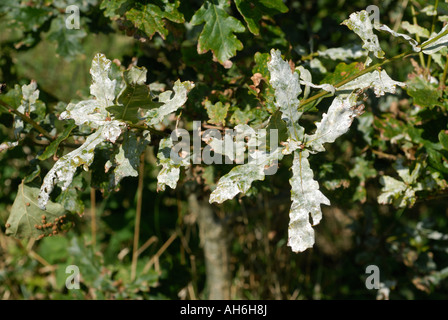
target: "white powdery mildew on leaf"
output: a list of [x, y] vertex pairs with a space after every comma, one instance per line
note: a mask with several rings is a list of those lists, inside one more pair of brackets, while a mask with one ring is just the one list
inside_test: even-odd
[[84, 124], [96, 129], [108, 123], [108, 112], [106, 108], [112, 105], [115, 98], [115, 89], [116, 81], [109, 78], [109, 73], [111, 69], [111, 61], [107, 59], [103, 54], [97, 54], [93, 60], [90, 71], [93, 81], [92, 85], [90, 87], [90, 93], [97, 99], [92, 99], [81, 101], [78, 103], [69, 103], [65, 111], [60, 115], [60, 119], [73, 119], [78, 127]]
[[11, 149], [17, 146], [19, 142], [17, 141], [13, 142], [5, 142], [0, 144], [0, 154], [3, 151], [10, 149]]
[[92, 85], [90, 87], [90, 93], [97, 99], [101, 106], [105, 108], [112, 105], [115, 98], [115, 89], [116, 81], [109, 78], [109, 74], [111, 67], [112, 62], [106, 58], [105, 54], [97, 54], [93, 59], [90, 71], [93, 81]]
[[431, 43], [426, 46], [424, 45], [429, 41], [431, 41], [442, 34], [443, 33], [448, 29], [448, 24], [443, 27], [443, 28], [439, 33], [433, 36], [422, 44], [421, 46], [425, 48], [421, 51], [424, 53], [430, 55], [428, 54], [433, 54], [439, 51], [443, 48], [447, 46], [448, 46], [448, 34], [442, 36], [438, 39]]
[[289, 63], [282, 59], [280, 50], [271, 49], [271, 61], [267, 63], [270, 74], [270, 83], [275, 90], [275, 104], [283, 114], [282, 118], [288, 122], [295, 123], [299, 120], [302, 113], [297, 110], [300, 102], [297, 97], [302, 91], [299, 81], [299, 77], [297, 73], [292, 71]]
[[314, 230], [309, 220], [311, 215], [313, 225], [318, 224], [322, 217], [321, 204], [330, 205], [330, 201], [319, 191], [319, 183], [313, 179], [313, 172], [309, 164], [308, 158], [309, 154], [308, 150], [304, 150], [300, 152], [296, 150], [294, 157], [292, 168], [293, 175], [290, 180], [292, 205], [289, 214], [290, 218], [289, 229], [288, 244], [294, 252], [301, 252], [313, 246], [315, 241]]
[[395, 37], [400, 37], [406, 40], [412, 47], [415, 52], [420, 52], [421, 50], [421, 48], [417, 46], [419, 45], [417, 41], [406, 34], [398, 33], [392, 30], [386, 25], [380, 24], [382, 25], [375, 25], [375, 29], [382, 31], [388, 32], [389, 33]]
[[352, 13], [347, 20], [345, 20], [340, 24], [346, 25], [349, 29], [353, 31], [364, 41], [363, 48], [369, 51], [374, 53], [377, 58], [382, 59], [384, 58], [384, 53], [379, 44], [378, 36], [373, 33], [373, 27], [369, 17], [369, 13], [364, 10]]
[[263, 136], [248, 125], [246, 124], [239, 124], [232, 129], [234, 130], [230, 130], [220, 139], [219, 137], [213, 136], [212, 132], [219, 133], [219, 131], [215, 130], [211, 132], [205, 132], [202, 138], [211, 148], [215, 152], [228, 157], [232, 161], [238, 160], [243, 162], [244, 153], [246, 149], [246, 145], [251, 147], [255, 147], [265, 142], [265, 131]]
[[249, 189], [254, 181], [260, 180], [264, 180], [265, 176], [265, 168], [269, 167], [274, 164], [281, 158], [281, 149], [277, 148], [274, 152], [269, 153], [263, 152], [257, 152], [253, 155], [256, 159], [252, 162], [236, 166], [227, 174], [220, 178], [216, 188], [210, 196], [209, 203], [220, 203], [233, 198], [239, 193], [246, 193]]
[[408, 32], [412, 34], [414, 34], [420, 37], [427, 38], [431, 37], [430, 36], [430, 32], [429, 30], [418, 25], [412, 24], [411, 24], [407, 21], [403, 21], [401, 25], [402, 28]]
[[309, 70], [308, 70], [302, 66], [300, 66], [296, 69], [298, 69], [300, 73], [300, 84], [305, 85], [304, 96], [305, 97], [307, 97], [309, 93], [310, 87], [321, 89], [322, 89], [333, 94], [335, 93], [335, 89], [333, 85], [329, 84], [326, 84], [316, 85], [312, 83], [312, 76]]
[[50, 195], [56, 185], [60, 186], [63, 191], [67, 189], [72, 182], [76, 170], [79, 166], [83, 166], [86, 171], [92, 163], [94, 158], [94, 150], [99, 144], [105, 141], [110, 141], [114, 143], [121, 134], [124, 125], [117, 121], [111, 121], [87, 137], [86, 141], [78, 148], [60, 158], [54, 165], [44, 178], [40, 191], [38, 202], [39, 207], [44, 211]]
[[159, 165], [162, 165], [162, 167], [158, 174], [157, 179], [157, 191], [164, 191], [167, 185], [168, 186], [173, 189], [175, 189], [180, 175], [180, 166], [187, 167], [190, 165], [189, 158], [180, 158], [179, 161], [174, 161], [171, 157], [171, 151], [173, 147], [173, 142], [171, 137], [161, 139], [157, 156]]
[[189, 91], [195, 87], [194, 83], [190, 81], [186, 81], [182, 82], [179, 80], [177, 80], [174, 85], [174, 96], [172, 91], [169, 90], [164, 92], [159, 95], [159, 102], [163, 103], [163, 105], [156, 109], [149, 110], [146, 114], [144, 118], [146, 118], [148, 125], [153, 126], [158, 124], [162, 122], [166, 116], [176, 111], [184, 105], [187, 100], [187, 96]]
[[327, 143], [332, 143], [339, 137], [348, 131], [352, 123], [354, 118], [362, 113], [362, 107], [356, 107], [357, 99], [357, 94], [352, 93], [345, 99], [339, 96], [334, 99], [327, 112], [328, 113], [323, 114], [321, 122], [316, 123], [317, 129], [313, 135], [305, 135], [306, 147], [311, 147], [311, 150], [317, 152], [321, 152], [325, 151], [324, 144]]
[[380, 71], [376, 70], [372, 72], [365, 74], [346, 84], [337, 89], [339, 91], [350, 90], [350, 91], [359, 89], [364, 90], [369, 88], [373, 88], [374, 92], [377, 97], [384, 95], [386, 93], [396, 93], [396, 86], [404, 87], [406, 84], [402, 82], [395, 81], [389, 77], [385, 70]]
[[346, 61], [349, 59], [358, 59], [367, 55], [368, 51], [362, 50], [361, 46], [356, 45], [356, 46], [345, 47], [335, 48], [330, 48], [322, 51], [318, 51], [319, 57], [324, 57], [329, 58], [333, 60], [337, 60]]
[[[22, 94], [21, 105], [16, 110], [24, 114], [35, 112], [36, 108], [35, 104], [39, 97], [39, 90], [37, 90], [37, 84], [34, 80], [28, 85], [22, 85]], [[14, 134], [16, 137], [22, 132], [24, 128], [24, 124], [23, 120], [19, 117], [15, 115], [14, 122]]]

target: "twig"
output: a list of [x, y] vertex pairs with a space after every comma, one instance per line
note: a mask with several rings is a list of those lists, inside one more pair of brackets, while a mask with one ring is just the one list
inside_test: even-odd
[[151, 236], [137, 251], [137, 256], [141, 256], [139, 255], [145, 250], [152, 244], [156, 242], [157, 242], [158, 238], [155, 236]]
[[136, 212], [134, 232], [133, 249], [132, 261], [131, 270], [131, 281], [135, 280], [136, 274], [137, 266], [139, 251], [138, 247], [139, 245], [140, 223], [141, 219], [142, 199], [143, 186], [144, 174], [144, 170], [145, 152], [143, 152], [140, 157], [139, 178], [137, 192], [137, 201]]
[[148, 262], [145, 266], [143, 270], [143, 273], [147, 272], [154, 262], [155, 261], [159, 259], [159, 258], [163, 253], [171, 244], [175, 239], [176, 239], [177, 235], [175, 232], [164, 244], [157, 252]]

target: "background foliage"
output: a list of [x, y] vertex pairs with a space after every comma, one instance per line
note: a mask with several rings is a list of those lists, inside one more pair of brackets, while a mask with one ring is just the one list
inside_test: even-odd
[[[286, 247], [290, 191], [284, 184], [290, 176], [289, 165], [280, 166], [279, 173], [253, 185], [246, 196], [213, 207], [217, 215], [228, 222], [230, 245], [231, 297], [235, 299], [375, 299], [379, 292], [365, 288], [365, 267], [372, 264], [380, 266], [382, 283], [390, 290], [390, 299], [444, 299], [448, 291], [448, 230], [446, 201], [448, 168], [446, 83], [446, 51], [431, 62], [416, 55], [383, 66], [392, 78], [408, 84], [395, 95], [386, 95], [378, 99], [370, 91], [365, 93], [366, 112], [357, 119], [349, 132], [327, 148], [327, 152], [314, 156], [311, 165], [324, 193], [332, 202], [331, 207], [323, 207], [324, 218], [316, 230], [316, 243], [313, 249], [297, 254]], [[327, 49], [361, 44], [359, 38], [341, 23], [353, 12], [374, 4], [380, 8], [380, 21], [401, 32], [405, 21], [439, 32], [448, 13], [447, 4], [437, 1], [437, 16], [426, 1], [252, 1], [167, 1], [96, 0], [22, 1], [9, 0], [0, 5], [0, 40], [0, 82], [7, 84], [0, 98], [16, 108], [21, 87], [35, 80], [48, 113], [58, 115], [70, 101], [86, 99], [89, 95], [91, 60], [98, 51], [126, 67], [131, 64], [146, 67], [152, 88], [170, 88], [177, 79], [196, 83], [179, 118], [185, 127], [194, 119], [217, 127], [248, 123], [256, 127], [276, 112], [267, 67], [271, 47], [278, 49], [297, 66], [304, 65], [312, 71], [314, 83], [335, 83], [354, 71], [365, 58], [332, 60], [320, 53]], [[72, 227], [65, 235], [36, 240], [19, 240], [5, 236], [5, 225], [23, 178], [38, 183], [55, 162], [52, 156], [42, 162], [37, 158], [44, 150], [37, 135], [29, 134], [19, 146], [0, 153], [0, 297], [6, 299], [198, 299], [207, 297], [205, 266], [196, 213], [189, 210], [188, 195], [191, 190], [207, 200], [219, 177], [228, 172], [231, 166], [197, 166], [184, 174], [176, 189], [157, 193], [157, 148], [151, 146], [145, 154], [141, 210], [140, 241], [146, 248], [140, 253], [135, 278], [132, 277], [132, 250], [138, 198], [138, 178], [124, 178], [116, 192], [101, 192], [102, 176], [85, 172], [74, 183]], [[76, 263], [83, 270], [81, 291], [65, 289], [65, 266]], [[14, 141], [13, 115], [0, 108], [0, 142]], [[81, 30], [69, 30], [64, 27], [65, 9], [70, 4], [78, 5], [81, 12]], [[383, 34], [379, 41], [388, 58], [408, 50], [407, 45]], [[330, 103], [324, 100], [304, 116], [310, 129]], [[109, 156], [106, 149], [97, 152], [93, 168], [103, 166]], [[173, 123], [163, 123], [159, 131], [173, 130]], [[62, 123], [56, 121], [56, 132], [63, 133]], [[429, 176], [436, 185], [429, 188]], [[97, 220], [91, 221], [93, 210]], [[261, 73], [261, 80], [253, 76]]]

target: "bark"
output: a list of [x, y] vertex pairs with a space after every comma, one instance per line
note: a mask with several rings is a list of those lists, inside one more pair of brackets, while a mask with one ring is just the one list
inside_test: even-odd
[[226, 300], [230, 299], [230, 287], [231, 279], [230, 266], [229, 239], [225, 221], [216, 216], [211, 205], [206, 200], [198, 200], [198, 196], [193, 192], [188, 196], [189, 209], [196, 214], [200, 232], [201, 244], [203, 248], [206, 268], [206, 287], [208, 294], [207, 299], [214, 300]]

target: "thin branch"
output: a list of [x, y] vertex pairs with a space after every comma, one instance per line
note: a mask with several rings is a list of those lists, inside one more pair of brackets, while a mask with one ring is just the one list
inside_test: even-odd
[[[378, 63], [360, 71], [360, 72], [346, 79], [341, 81], [334, 85], [336, 89], [344, 85], [369, 72], [373, 71], [386, 64], [395, 60], [400, 59], [406, 56], [417, 54], [418, 52], [411, 50], [404, 52], [395, 56], [384, 60]], [[308, 99], [301, 100], [301, 101], [298, 107], [299, 110], [309, 103], [324, 97], [329, 94], [326, 90], [322, 90]], [[417, 46], [418, 49], [423, 49], [432, 43], [438, 40], [448, 34], [448, 28], [447, 30]]]
[[134, 233], [133, 246], [133, 250], [131, 270], [131, 281], [135, 280], [138, 260], [139, 250], [138, 248], [139, 244], [140, 226], [142, 205], [143, 189], [144, 172], [145, 152], [143, 152], [140, 157], [139, 178], [137, 192], [137, 201], [135, 222]]

